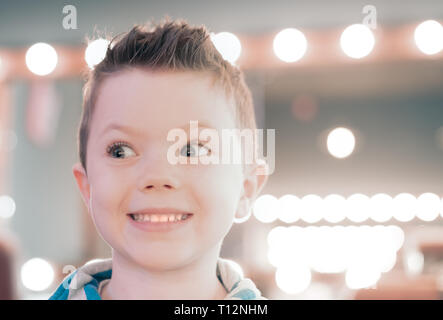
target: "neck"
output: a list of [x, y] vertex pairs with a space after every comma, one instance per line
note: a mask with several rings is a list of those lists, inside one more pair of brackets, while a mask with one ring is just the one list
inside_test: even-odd
[[112, 277], [108, 284], [104, 288], [102, 292], [102, 300], [119, 300], [123, 299], [132, 300], [223, 300], [228, 293], [216, 276], [216, 269], [220, 248], [214, 248], [214, 250], [205, 255], [187, 264], [174, 269], [164, 270], [151, 270], [143, 266], [141, 266], [121, 255], [113, 249], [112, 256]]

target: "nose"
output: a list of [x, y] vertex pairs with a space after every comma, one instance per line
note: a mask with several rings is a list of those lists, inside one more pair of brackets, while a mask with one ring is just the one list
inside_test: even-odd
[[149, 172], [142, 177], [140, 181], [138, 186], [141, 191], [150, 190], [171, 190], [178, 189], [179, 183], [177, 179], [173, 177], [173, 173], [169, 172], [159, 171]]
[[156, 155], [158, 156], [146, 158], [141, 165], [143, 166], [139, 172], [138, 187], [140, 191], [153, 190], [172, 190], [180, 188], [180, 182], [178, 176], [178, 172], [176, 166], [169, 164], [166, 158], [161, 156], [161, 154]]
[[144, 188], [147, 189], [162, 189], [160, 188], [169, 189], [173, 189], [175, 188], [172, 183], [164, 183], [160, 181], [155, 181], [157, 182], [150, 181], [151, 184], [148, 185]]

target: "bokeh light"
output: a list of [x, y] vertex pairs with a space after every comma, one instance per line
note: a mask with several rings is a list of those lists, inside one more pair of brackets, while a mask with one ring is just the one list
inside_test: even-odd
[[354, 24], [347, 27], [343, 32], [340, 39], [340, 44], [343, 51], [346, 55], [350, 57], [355, 59], [359, 59], [364, 57], [368, 55], [374, 48], [375, 40], [374, 36], [371, 30], [366, 26], [362, 24]]
[[47, 75], [54, 71], [56, 67], [58, 62], [58, 58], [56, 50], [49, 44], [40, 42], [33, 45], [27, 50], [26, 55], [26, 64], [29, 70], [35, 74], [42, 76]]
[[441, 198], [435, 194], [431, 193], [423, 193], [417, 199], [418, 203], [418, 207], [417, 216], [421, 220], [429, 222], [435, 220], [439, 216], [441, 204]]
[[416, 215], [417, 211], [417, 199], [412, 195], [408, 193], [401, 193], [394, 197], [393, 202], [393, 217], [397, 220], [403, 222], [408, 222], [414, 219]]
[[229, 32], [221, 32], [216, 34], [211, 33], [211, 39], [213, 43], [216, 48], [220, 53], [224, 59], [228, 61], [233, 65], [241, 55], [242, 48], [241, 43], [237, 36]]
[[42, 291], [47, 289], [52, 283], [54, 279], [54, 271], [51, 265], [45, 260], [41, 258], [32, 258], [23, 264], [21, 271], [21, 279], [24, 286], [28, 289], [34, 291]]
[[443, 26], [438, 22], [434, 20], [428, 20], [419, 24], [416, 28], [414, 34], [414, 39], [417, 46], [421, 52], [428, 55], [432, 55], [440, 52], [443, 48]]
[[288, 194], [279, 198], [277, 211], [278, 213], [278, 218], [282, 221], [288, 223], [292, 223], [298, 221], [300, 217], [301, 204], [301, 200], [294, 195]]
[[424, 265], [424, 258], [423, 253], [417, 250], [412, 250], [405, 253], [405, 258], [406, 272], [410, 275], [416, 275], [422, 273]]
[[345, 276], [346, 285], [351, 289], [359, 289], [371, 287], [375, 285], [379, 281], [382, 272], [376, 269], [371, 269], [369, 265], [361, 264], [359, 266], [353, 267], [347, 270]]
[[11, 218], [14, 214], [16, 210], [16, 205], [14, 199], [7, 195], [1, 195], [0, 198], [0, 218], [5, 218], [3, 219]]
[[278, 268], [275, 274], [275, 278], [277, 286], [283, 291], [288, 294], [297, 294], [301, 293], [306, 290], [309, 286], [311, 282], [312, 275], [310, 269], [306, 265], [300, 264], [290, 265]]
[[358, 223], [362, 222], [370, 218], [370, 210], [369, 205], [370, 201], [369, 197], [363, 194], [356, 193], [352, 195], [347, 198], [346, 209], [346, 216], [350, 221]]
[[270, 223], [274, 221], [278, 218], [278, 211], [277, 213], [278, 205], [278, 199], [270, 194], [265, 194], [258, 197], [255, 201], [253, 207], [253, 213], [256, 218], [260, 221], [266, 223]]
[[305, 36], [302, 32], [297, 29], [293, 28], [288, 28], [279, 32], [275, 37], [273, 43], [273, 49], [276, 56], [281, 60], [288, 63], [298, 61], [303, 57], [306, 52], [307, 48], [307, 41]]
[[323, 207], [323, 203], [322, 205], [323, 200], [320, 196], [312, 194], [304, 196], [301, 200], [301, 212], [300, 212], [302, 220], [308, 223], [316, 223], [322, 219]]
[[85, 51], [85, 60], [87, 63], [90, 69], [94, 68], [94, 66], [101, 62], [104, 58], [106, 55], [107, 49], [110, 42], [110, 41], [101, 38], [95, 40], [88, 44], [88, 45]]
[[355, 139], [354, 135], [351, 130], [346, 128], [340, 127], [335, 129], [330, 132], [327, 138], [327, 149], [331, 155], [337, 158], [345, 158], [349, 156], [353, 152], [355, 145]]
[[326, 197], [323, 202], [324, 212], [324, 219], [329, 222], [334, 223], [340, 222], [341, 221], [345, 218], [346, 214], [345, 209], [346, 201], [344, 197], [339, 195], [333, 194], [331, 194]]
[[375, 221], [380, 223], [388, 221], [392, 218], [393, 210], [393, 201], [392, 197], [388, 195], [383, 193], [379, 193], [371, 197], [370, 202], [370, 218]]

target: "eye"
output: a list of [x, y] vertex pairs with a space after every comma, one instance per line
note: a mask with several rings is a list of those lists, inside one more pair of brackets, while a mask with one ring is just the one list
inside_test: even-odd
[[182, 156], [189, 157], [202, 156], [209, 155], [211, 151], [208, 147], [206, 147], [203, 143], [199, 142], [198, 144], [196, 143], [189, 143], [183, 147], [180, 151], [180, 155]]
[[[114, 158], [122, 158], [122, 154], [123, 154], [125, 149], [127, 149], [132, 150], [132, 149], [127, 143], [123, 142], [116, 142], [108, 146], [107, 151], [106, 149], [107, 154]], [[133, 151], [132, 152], [135, 156], [135, 154]]]

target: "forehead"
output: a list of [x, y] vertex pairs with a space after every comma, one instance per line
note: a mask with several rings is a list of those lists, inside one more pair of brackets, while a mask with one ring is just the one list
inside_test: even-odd
[[163, 136], [172, 128], [182, 127], [190, 121], [195, 119], [216, 129], [235, 128], [234, 111], [234, 105], [232, 100], [227, 98], [222, 88], [212, 82], [212, 74], [195, 72], [149, 71], [138, 69], [131, 69], [120, 72], [105, 79], [101, 85], [98, 94], [91, 126], [91, 135], [103, 133], [112, 124], [116, 124], [131, 127], [138, 131]]

